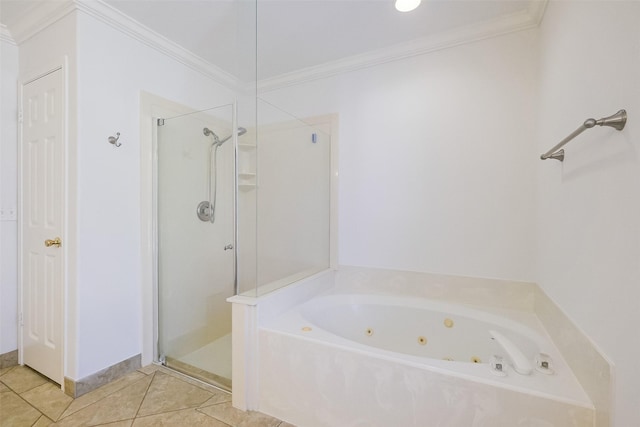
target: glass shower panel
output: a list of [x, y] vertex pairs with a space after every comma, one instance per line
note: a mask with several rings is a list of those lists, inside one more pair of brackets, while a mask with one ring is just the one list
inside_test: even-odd
[[258, 118], [256, 155], [257, 169], [257, 216], [256, 221], [257, 295], [263, 294], [329, 268], [330, 264], [330, 199], [331, 177], [331, 140], [329, 134], [290, 115], [265, 101], [258, 99]]
[[231, 389], [231, 306], [225, 300], [234, 294], [235, 266], [234, 232], [235, 212], [235, 149], [232, 134], [233, 105], [225, 106], [167, 119], [157, 129], [156, 197], [158, 310], [158, 331], [159, 357], [167, 366], [227, 389]]
[[243, 126], [247, 126], [247, 133], [238, 140], [237, 160], [238, 176], [237, 202], [238, 206], [237, 225], [238, 290], [238, 294], [249, 295], [255, 295], [257, 279], [256, 248], [257, 194], [257, 136], [255, 122], [255, 97], [239, 98], [238, 111], [238, 117]]
[[236, 99], [238, 123], [247, 129], [247, 133], [238, 141], [237, 161], [238, 175], [237, 204], [238, 208], [237, 223], [238, 294], [255, 295], [257, 279], [256, 253], [257, 183], [257, 106], [256, 102], [257, 92], [257, 59], [258, 45], [257, 30], [258, 4], [257, 0], [234, 1], [236, 8], [236, 41], [235, 50], [237, 71], [235, 74], [242, 89], [236, 92]]

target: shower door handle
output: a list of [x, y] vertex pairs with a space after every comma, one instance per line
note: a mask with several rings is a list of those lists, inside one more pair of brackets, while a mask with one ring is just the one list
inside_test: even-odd
[[233, 245], [231, 244], [229, 244], [224, 247], [225, 252], [227, 250], [231, 250], [233, 249]]

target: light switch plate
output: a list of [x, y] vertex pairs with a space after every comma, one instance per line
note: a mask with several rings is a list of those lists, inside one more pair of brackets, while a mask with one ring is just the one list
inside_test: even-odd
[[0, 209], [0, 220], [3, 221], [13, 221], [17, 220], [17, 209], [15, 208], [4, 208]]

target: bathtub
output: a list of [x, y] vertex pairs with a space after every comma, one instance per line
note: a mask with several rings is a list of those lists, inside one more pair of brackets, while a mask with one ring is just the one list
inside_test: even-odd
[[[540, 353], [548, 353], [552, 350], [546, 341], [531, 329], [509, 319], [466, 307], [423, 299], [361, 294], [351, 295], [337, 294], [316, 298], [300, 308], [300, 315], [307, 323], [328, 333], [352, 342], [405, 356], [416, 356], [418, 361], [426, 358], [454, 362], [481, 364], [489, 362], [494, 355], [502, 355], [507, 358], [512, 359], [490, 335], [490, 331], [497, 331], [504, 336], [532, 361]], [[314, 331], [312, 326], [303, 326], [301, 330], [309, 335]]]
[[[406, 426], [449, 427], [490, 426], [581, 427], [594, 425], [594, 407], [555, 346], [533, 313], [494, 307], [479, 307], [418, 297], [341, 292], [333, 289], [270, 319], [260, 326], [258, 333], [259, 410], [301, 427], [330, 426]], [[514, 357], [525, 357], [533, 368], [528, 376], [516, 372]], [[537, 368], [534, 360], [543, 353], [551, 369]], [[507, 341], [509, 345], [496, 341], [496, 336]], [[502, 370], [495, 370], [496, 363], [503, 366]]]

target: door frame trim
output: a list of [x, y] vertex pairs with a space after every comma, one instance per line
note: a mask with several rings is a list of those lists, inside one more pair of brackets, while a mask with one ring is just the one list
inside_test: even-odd
[[24, 86], [59, 70], [62, 72], [62, 133], [63, 185], [63, 194], [61, 232], [63, 244], [61, 248], [63, 257], [62, 270], [62, 287], [61, 310], [62, 316], [61, 334], [61, 349], [62, 353], [61, 366], [62, 378], [52, 379], [58, 381], [64, 392], [64, 379], [68, 374], [66, 369], [69, 341], [67, 317], [69, 285], [69, 260], [70, 228], [68, 223], [69, 215], [69, 114], [69, 78], [68, 57], [65, 55], [57, 60], [20, 75], [17, 82], [18, 96], [17, 141], [17, 193], [18, 197], [17, 204], [17, 272], [18, 294], [18, 361], [19, 365], [24, 365], [24, 324], [23, 320], [24, 312], [23, 259], [22, 255], [23, 241], [23, 223], [22, 218], [24, 201], [23, 194], [23, 181], [22, 177], [24, 168], [22, 150], [24, 133], [23, 128], [24, 107], [23, 102]]

